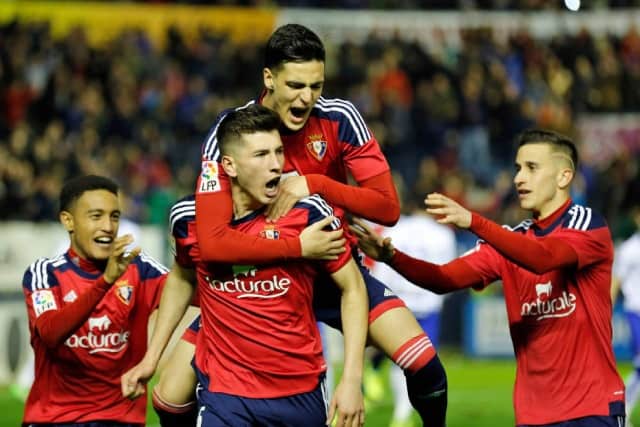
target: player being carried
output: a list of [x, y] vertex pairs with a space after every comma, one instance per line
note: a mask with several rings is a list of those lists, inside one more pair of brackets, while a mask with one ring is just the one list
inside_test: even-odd
[[[249, 425], [323, 426], [335, 416], [339, 426], [356, 426], [364, 424], [364, 409], [361, 388], [362, 367], [367, 324], [367, 298], [364, 282], [357, 265], [348, 250], [334, 261], [299, 261], [283, 264], [273, 263], [244, 266], [225, 263], [204, 262], [199, 257], [199, 242], [187, 238], [194, 219], [194, 205], [187, 209], [185, 200], [178, 204], [181, 213], [172, 222], [178, 256], [186, 269], [190, 259], [196, 270], [202, 313], [202, 327], [197, 337], [195, 363], [202, 389], [199, 394], [199, 423], [204, 426]], [[227, 114], [220, 127], [221, 163], [231, 180], [234, 211], [233, 227], [245, 233], [267, 239], [296, 237], [308, 224], [320, 221], [334, 228], [340, 228], [340, 221], [332, 215], [332, 209], [317, 195], [300, 200], [285, 216], [272, 223], [266, 221], [265, 208], [277, 197], [284, 161], [284, 150], [278, 131], [280, 120], [275, 112], [259, 105]], [[326, 392], [323, 377], [326, 365], [322, 355], [322, 345], [312, 306], [315, 277], [322, 272], [331, 275], [341, 292], [341, 310], [344, 321], [345, 356], [343, 375], [333, 398], [328, 419], [326, 409]], [[127, 396], [136, 397], [136, 387], [149, 379], [157, 363], [156, 346], [164, 346], [166, 342], [156, 342], [154, 333], [148, 357], [123, 377], [123, 391]], [[174, 303], [182, 306], [191, 299], [192, 290], [184, 287], [183, 292], [174, 293], [168, 308], [163, 295], [158, 321], [160, 330], [164, 324], [175, 326], [182, 313], [165, 315], [172, 312]], [[168, 292], [174, 292], [169, 283]]]
[[[325, 49], [317, 35], [304, 26], [289, 23], [277, 29], [267, 42], [263, 75], [265, 90], [258, 99], [247, 104], [261, 104], [277, 112], [282, 122], [280, 132], [284, 145], [285, 163], [283, 173], [288, 177], [282, 181], [278, 196], [267, 212], [270, 220], [275, 220], [288, 211], [298, 200], [317, 192], [335, 208], [336, 215], [342, 219], [346, 211], [385, 225], [393, 225], [399, 217], [399, 203], [389, 166], [376, 140], [355, 107], [348, 101], [321, 97], [324, 82]], [[444, 427], [447, 402], [446, 374], [431, 342], [403, 302], [388, 288], [362, 269], [369, 298], [369, 343], [379, 348], [404, 370], [411, 402], [420, 415], [425, 426]], [[251, 264], [297, 259], [310, 254], [297, 238], [264, 239], [240, 232], [228, 226], [233, 214], [228, 179], [220, 165], [220, 152], [217, 133], [219, 125], [228, 112], [223, 112], [213, 127], [203, 147], [202, 170], [196, 191], [197, 235], [202, 259], [206, 261]], [[159, 385], [154, 389], [155, 407], [161, 418], [178, 415], [193, 397], [193, 393], [178, 395], [175, 390], [194, 390], [195, 376], [187, 362], [192, 355], [174, 352], [161, 375]], [[314, 306], [318, 320], [337, 328], [341, 328], [339, 293], [328, 278], [316, 283]], [[163, 422], [163, 427], [184, 425], [185, 421]], [[346, 184], [349, 173], [357, 180], [358, 186]], [[189, 346], [182, 341], [178, 348], [188, 351]], [[164, 381], [163, 377], [170, 373], [173, 381]]]

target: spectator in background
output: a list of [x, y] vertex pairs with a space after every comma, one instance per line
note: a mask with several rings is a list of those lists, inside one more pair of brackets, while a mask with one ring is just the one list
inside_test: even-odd
[[[624, 297], [623, 304], [631, 333], [634, 369], [626, 380], [626, 408], [628, 420], [631, 417], [640, 393], [640, 205], [636, 204], [631, 211], [633, 221], [636, 227], [635, 233], [617, 247], [614, 260], [612, 295], [614, 302], [619, 290]], [[626, 427], [632, 427], [629, 420]]]

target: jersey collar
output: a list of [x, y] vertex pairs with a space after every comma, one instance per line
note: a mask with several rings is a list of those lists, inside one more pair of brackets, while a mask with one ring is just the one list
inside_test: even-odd
[[85, 274], [89, 276], [96, 276], [102, 274], [106, 265], [106, 262], [98, 262], [85, 259], [81, 257], [70, 247], [66, 255], [69, 260], [76, 270], [78, 270]]
[[543, 236], [547, 234], [557, 227], [561, 222], [565, 214], [573, 203], [572, 199], [570, 197], [568, 200], [549, 216], [541, 220], [533, 219], [533, 225], [535, 234], [539, 236]]

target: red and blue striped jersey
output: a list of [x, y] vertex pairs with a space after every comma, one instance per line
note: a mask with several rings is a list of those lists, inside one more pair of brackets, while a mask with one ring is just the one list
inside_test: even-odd
[[32, 346], [35, 354], [35, 379], [26, 403], [24, 423], [77, 423], [104, 420], [144, 425], [146, 417], [146, 399], [129, 400], [121, 395], [120, 376], [142, 359], [147, 347], [147, 327], [150, 314], [158, 305], [167, 269], [144, 253], [134, 259], [125, 272], [110, 288], [83, 324], [55, 348], [47, 348], [35, 327], [36, 319], [45, 312], [60, 309], [72, 303], [101, 277], [102, 271], [88, 272], [80, 268], [67, 253], [56, 257], [39, 259], [29, 266], [24, 275], [23, 288], [28, 315]]
[[558, 269], [539, 274], [526, 270], [499, 253], [489, 244], [479, 243], [473, 251], [462, 258], [483, 277], [482, 287], [502, 278], [511, 335], [517, 360], [517, 369], [514, 396], [516, 423], [529, 425], [548, 424], [588, 416], [625, 415], [620, 412], [624, 398], [624, 385], [617, 371], [612, 347], [611, 302], [610, 292], [613, 255], [612, 239], [604, 218], [590, 208], [576, 204], [569, 204], [543, 225], [528, 219], [511, 230], [532, 239], [560, 238], [571, 246], [579, 257], [577, 267], [570, 269]]
[[[209, 391], [226, 393], [249, 398], [276, 398], [309, 391], [317, 387], [319, 376], [326, 368], [322, 353], [322, 345], [312, 306], [315, 277], [322, 272], [332, 273], [340, 269], [351, 257], [349, 250], [337, 260], [324, 262], [299, 259], [280, 264], [254, 265], [247, 266], [201, 262], [198, 257], [198, 248], [195, 236], [195, 197], [190, 196], [176, 203], [171, 211], [170, 219], [176, 250], [176, 260], [185, 267], [196, 266], [202, 318], [202, 325], [196, 346], [196, 365], [210, 380]], [[331, 207], [319, 196], [313, 195], [298, 202], [290, 212], [274, 223], [268, 223], [262, 209], [233, 222], [232, 226], [239, 231], [269, 239], [296, 237], [306, 226], [333, 214]], [[337, 219], [332, 225], [333, 229], [339, 228], [341, 223]]]

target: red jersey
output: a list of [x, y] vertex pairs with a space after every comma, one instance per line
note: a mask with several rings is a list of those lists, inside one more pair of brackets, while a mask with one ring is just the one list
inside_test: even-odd
[[[320, 97], [312, 109], [307, 122], [302, 129], [292, 132], [285, 129], [280, 131], [285, 155], [284, 175], [308, 175], [315, 174], [322, 175], [344, 184], [348, 184], [348, 175], [352, 176], [358, 183], [391, 170], [375, 138], [368, 128], [361, 115], [351, 102], [337, 98], [331, 99]], [[226, 115], [231, 109], [221, 114], [206, 139], [202, 154], [202, 169], [197, 188], [197, 193], [208, 193], [228, 189], [228, 178], [218, 163], [220, 156], [217, 137], [217, 128]], [[334, 205], [336, 215], [344, 220], [344, 210]], [[252, 101], [237, 109], [244, 108], [256, 102]]]
[[[321, 271], [332, 273], [340, 269], [351, 257], [348, 250], [336, 261], [316, 262], [303, 260], [287, 262], [286, 265], [274, 264], [246, 266], [201, 262], [198, 257], [198, 247], [194, 237], [195, 203], [192, 195], [176, 203], [171, 211], [170, 218], [176, 245], [176, 260], [185, 266], [196, 265], [201, 305], [202, 323], [196, 346], [196, 366], [210, 378], [209, 391], [251, 398], [277, 398], [310, 391], [317, 387], [319, 375], [327, 369], [322, 354], [322, 345], [312, 306], [314, 279]], [[274, 223], [267, 223], [263, 211], [258, 211], [232, 223], [235, 230], [269, 239], [295, 237], [308, 225], [333, 214], [332, 210], [320, 196], [310, 196], [297, 203], [289, 213]], [[331, 226], [335, 229], [341, 226], [337, 220]]]
[[47, 311], [60, 309], [66, 305], [71, 304], [102, 276], [102, 271], [86, 271], [80, 268], [68, 252], [53, 259], [38, 259], [24, 273], [23, 285], [31, 335], [31, 342], [35, 355], [35, 378], [25, 406], [24, 423], [78, 423], [104, 420], [145, 425], [147, 400], [122, 398], [120, 380], [121, 376], [144, 356], [147, 346], [147, 327], [150, 314], [158, 305], [167, 269], [145, 254], [136, 257], [125, 272], [107, 292], [84, 323], [58, 346], [48, 349], [34, 326], [37, 318]]
[[528, 219], [512, 230], [531, 239], [561, 238], [573, 248], [579, 257], [576, 269], [556, 269], [543, 274], [535, 274], [510, 261], [489, 245], [480, 243], [474, 251], [462, 258], [483, 277], [483, 287], [502, 278], [511, 336], [517, 361], [517, 369], [514, 396], [516, 424], [548, 424], [588, 416], [625, 415], [614, 411], [624, 402], [624, 385], [617, 371], [612, 347], [611, 304], [610, 292], [613, 245], [609, 230], [603, 218], [588, 207], [572, 204], [564, 208], [543, 225]]

